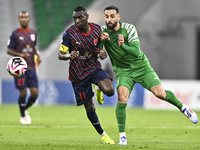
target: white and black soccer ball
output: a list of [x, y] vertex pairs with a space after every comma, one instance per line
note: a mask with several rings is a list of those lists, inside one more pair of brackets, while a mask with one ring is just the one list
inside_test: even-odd
[[18, 77], [22, 76], [24, 73], [25, 75], [25, 73], [27, 69], [27, 62], [21, 57], [13, 57], [8, 61], [7, 66], [7, 70], [11, 76]]

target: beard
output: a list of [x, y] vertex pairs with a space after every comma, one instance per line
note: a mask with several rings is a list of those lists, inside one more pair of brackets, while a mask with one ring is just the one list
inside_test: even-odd
[[[111, 30], [115, 30], [113, 29], [117, 26], [117, 22], [116, 22], [111, 26], [109, 26], [107, 22], [106, 24], [108, 29]], [[109, 23], [110, 23], [110, 22], [109, 21]]]

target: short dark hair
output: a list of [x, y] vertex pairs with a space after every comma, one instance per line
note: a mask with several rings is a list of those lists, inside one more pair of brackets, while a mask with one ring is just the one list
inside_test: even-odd
[[26, 13], [29, 17], [29, 12], [27, 11], [21, 11], [20, 13], [19, 11], [18, 18], [22, 13]]
[[82, 11], [87, 13], [86, 9], [84, 8], [86, 7], [81, 6], [77, 6], [74, 10], [74, 12], [77, 12]]
[[119, 13], [119, 9], [115, 6], [113, 5], [109, 5], [111, 6], [107, 6], [104, 10], [105, 13], [105, 10], [109, 10], [113, 9], [116, 10], [117, 13]]

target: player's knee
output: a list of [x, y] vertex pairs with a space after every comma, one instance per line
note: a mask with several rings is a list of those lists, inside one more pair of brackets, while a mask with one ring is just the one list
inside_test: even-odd
[[161, 99], [165, 99], [166, 97], [166, 93], [164, 92], [157, 92], [159, 93], [155, 93], [154, 95], [159, 98]]
[[105, 88], [103, 92], [105, 93], [103, 94], [106, 94], [108, 96], [113, 96], [114, 94], [114, 88], [112, 87], [108, 87], [110, 88]]
[[32, 98], [37, 99], [38, 95], [38, 93], [33, 93], [31, 96]]
[[36, 102], [37, 97], [32, 97], [31, 95], [31, 100], [32, 104]]
[[91, 100], [84, 104], [84, 106], [86, 110], [86, 111], [91, 112], [95, 110], [95, 106], [92, 100], [91, 98]]
[[128, 97], [127, 99], [125, 95], [118, 95], [118, 102], [123, 103], [127, 103]]
[[86, 107], [86, 111], [91, 112], [93, 112], [95, 110], [95, 106], [93, 105], [89, 105]]
[[19, 89], [20, 95], [20, 97], [25, 98], [26, 98], [27, 94], [27, 93], [26, 89], [21, 89], [20, 91]]

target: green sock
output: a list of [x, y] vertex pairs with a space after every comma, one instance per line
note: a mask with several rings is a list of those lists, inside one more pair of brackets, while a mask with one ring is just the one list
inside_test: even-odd
[[166, 91], [166, 98], [164, 100], [170, 103], [175, 106], [181, 110], [181, 109], [183, 105], [176, 97], [173, 92], [172, 92], [168, 90], [164, 90]]
[[126, 117], [126, 109], [127, 103], [119, 103], [118, 101], [116, 108], [116, 117], [117, 119], [119, 132], [125, 132]]

